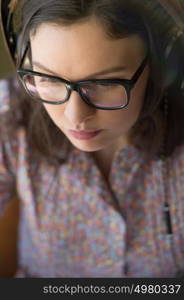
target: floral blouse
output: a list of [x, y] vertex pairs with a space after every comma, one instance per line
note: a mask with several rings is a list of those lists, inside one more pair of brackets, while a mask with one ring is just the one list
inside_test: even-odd
[[[8, 139], [0, 144], [0, 214], [2, 215], [16, 190], [20, 203], [20, 214], [18, 248], [18, 264], [17, 277], [173, 277], [177, 277], [180, 272], [184, 272], [184, 146], [179, 146], [168, 160], [169, 171], [167, 180], [163, 180], [162, 162], [158, 159], [146, 159], [143, 153], [133, 146], [128, 146], [117, 153], [114, 158], [107, 183], [90, 154], [79, 150], [73, 147], [66, 161], [60, 165], [56, 174], [56, 168], [40, 157], [31, 160], [31, 151], [28, 147], [24, 128], [20, 128], [17, 132], [14, 140], [10, 143]], [[1, 115], [8, 107], [8, 92], [5, 80], [0, 82], [0, 107]], [[164, 211], [165, 196], [164, 191], [166, 186], [172, 226], [172, 234], [168, 233]]]

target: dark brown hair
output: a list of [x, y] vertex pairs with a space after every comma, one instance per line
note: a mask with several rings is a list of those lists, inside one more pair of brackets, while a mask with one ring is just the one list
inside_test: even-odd
[[[184, 96], [181, 87], [184, 77], [184, 37], [181, 35], [173, 45], [170, 55], [167, 57], [168, 46], [173, 40], [173, 36], [176, 35], [178, 29], [175, 20], [164, 9], [157, 0], [64, 0], [23, 0], [21, 9], [22, 13], [22, 20], [18, 53], [21, 60], [22, 50], [29, 39], [30, 33], [35, 33], [39, 25], [45, 22], [50, 22], [67, 26], [67, 25], [85, 21], [91, 16], [95, 16], [104, 27], [106, 32], [110, 38], [119, 38], [136, 33], [143, 38], [148, 48], [149, 52], [150, 73], [144, 102], [142, 110], [138, 119], [131, 131], [132, 143], [144, 151], [151, 153], [157, 156], [161, 153], [163, 138], [164, 100], [166, 93], [168, 100], [168, 104], [167, 129], [165, 130], [166, 144], [167, 155], [171, 155], [175, 148], [184, 142]], [[27, 132], [28, 141], [33, 151], [56, 163], [62, 159], [61, 154], [62, 147], [67, 143], [62, 132], [56, 126], [50, 118], [44, 108], [40, 103], [30, 99], [20, 87], [15, 87], [15, 80], [10, 78], [9, 83], [11, 95], [9, 118], [13, 129], [19, 126], [24, 126]], [[180, 0], [174, 1], [180, 3]]]

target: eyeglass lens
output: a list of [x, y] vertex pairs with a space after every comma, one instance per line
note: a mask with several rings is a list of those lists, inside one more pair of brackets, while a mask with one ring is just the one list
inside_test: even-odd
[[[128, 98], [126, 90], [122, 85], [115, 83], [100, 83], [91, 82], [87, 83], [80, 83], [80, 89], [82, 96], [95, 105], [102, 107], [116, 107], [126, 105], [128, 101]], [[44, 77], [38, 75], [26, 74], [23, 78], [26, 87], [31, 96], [38, 99], [47, 101], [51, 102], [66, 101], [68, 94], [67, 88], [65, 83], [58, 80], [54, 78]]]

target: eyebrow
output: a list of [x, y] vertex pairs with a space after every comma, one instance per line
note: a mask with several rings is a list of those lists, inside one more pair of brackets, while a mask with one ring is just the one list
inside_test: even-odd
[[[118, 72], [124, 71], [128, 68], [124, 66], [116, 66], [106, 69], [103, 70], [92, 74], [85, 78], [86, 79], [94, 78], [95, 76], [104, 75], [105, 75]], [[47, 72], [50, 73], [55, 76], [60, 77], [59, 75], [43, 65], [39, 62], [35, 61], [32, 62], [33, 65], [38, 67]]]

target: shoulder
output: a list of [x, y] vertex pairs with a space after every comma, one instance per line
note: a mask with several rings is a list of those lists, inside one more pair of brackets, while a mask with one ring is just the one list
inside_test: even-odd
[[20, 86], [16, 77], [15, 74], [13, 74], [8, 77], [4, 79], [0, 79], [0, 114], [2, 114], [8, 110], [9, 110], [10, 106], [10, 103], [12, 96], [16, 94], [19, 95]]
[[10, 84], [10, 80], [12, 80], [13, 84], [17, 84], [11, 79], [2, 79], [4, 80], [0, 80], [0, 149], [1, 163], [6, 162], [7, 165], [11, 165], [14, 170], [16, 164], [16, 160], [20, 151], [20, 144], [21, 146], [26, 144], [26, 136], [25, 129], [23, 128], [19, 125], [14, 126], [14, 120], [12, 119], [13, 115], [10, 111], [10, 105], [11, 97], [10, 88], [11, 90]]
[[184, 166], [184, 142], [183, 144], [177, 147], [176, 148], [170, 158], [170, 161], [174, 163], [181, 162], [182, 162]]
[[181, 180], [183, 180], [184, 176], [184, 144], [179, 146], [178, 146], [173, 153], [168, 159], [168, 164], [169, 172], [170, 176], [174, 179]]
[[8, 110], [9, 108], [9, 97], [10, 99], [9, 93], [8, 80], [0, 80], [0, 114], [2, 114]]

